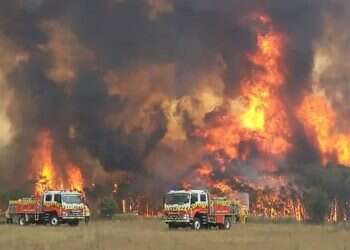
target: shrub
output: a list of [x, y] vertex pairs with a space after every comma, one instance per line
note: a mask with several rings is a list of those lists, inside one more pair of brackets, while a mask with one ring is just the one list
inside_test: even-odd
[[102, 199], [99, 206], [100, 210], [100, 212], [101, 216], [107, 218], [111, 218], [116, 214], [117, 210], [117, 205], [114, 199], [107, 197], [106, 197]]

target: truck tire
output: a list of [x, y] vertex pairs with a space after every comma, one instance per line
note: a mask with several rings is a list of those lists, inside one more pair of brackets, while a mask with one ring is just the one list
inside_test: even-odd
[[173, 230], [177, 229], [177, 226], [173, 223], [168, 223], [168, 228], [169, 230]]
[[202, 215], [200, 216], [201, 228], [204, 229], [209, 229], [208, 216], [204, 215]]
[[219, 228], [223, 230], [227, 230], [231, 229], [231, 225], [232, 225], [231, 219], [227, 217], [225, 217], [224, 222], [224, 224], [220, 225]]
[[200, 230], [202, 226], [201, 223], [200, 219], [198, 218], [194, 218], [192, 226], [193, 231], [194, 230]]
[[18, 218], [18, 224], [21, 226], [25, 226], [27, 223], [25, 219], [25, 217], [26, 216], [22, 215]]
[[53, 226], [58, 226], [59, 224], [59, 220], [57, 216], [56, 215], [52, 215], [50, 218], [50, 225]]
[[72, 227], [80, 225], [79, 224], [79, 220], [72, 220], [74, 221], [70, 221], [68, 222], [69, 226], [73, 226]]

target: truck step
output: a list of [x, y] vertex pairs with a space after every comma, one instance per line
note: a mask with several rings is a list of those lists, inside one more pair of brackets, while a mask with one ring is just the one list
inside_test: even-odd
[[206, 217], [201, 217], [201, 223], [204, 225], [208, 224], [208, 218]]

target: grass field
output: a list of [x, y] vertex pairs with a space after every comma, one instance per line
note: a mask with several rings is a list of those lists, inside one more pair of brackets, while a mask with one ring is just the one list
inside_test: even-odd
[[325, 250], [337, 249], [341, 250], [350, 249], [350, 227], [343, 225], [318, 226], [297, 224], [268, 224], [258, 223], [242, 225], [234, 225], [231, 231], [205, 230], [197, 232], [185, 229], [174, 231], [169, 231], [166, 226], [157, 220], [140, 220], [127, 221], [113, 221], [107, 222], [103, 221], [93, 222], [88, 226], [84, 225], [74, 228], [62, 225], [56, 228], [48, 226], [34, 226], [20, 227], [16, 225], [0, 225], [0, 249], [35, 250], [119, 250], [129, 250], [134, 249], [147, 250], [206, 249], [219, 250], [223, 249], [286, 250], [310, 249]]

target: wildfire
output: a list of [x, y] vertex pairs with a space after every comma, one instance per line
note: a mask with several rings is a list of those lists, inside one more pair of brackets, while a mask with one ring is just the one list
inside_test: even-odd
[[209, 177], [212, 173], [213, 169], [208, 165], [202, 165], [198, 168], [196, 169], [198, 170], [196, 170], [199, 176], [204, 177]]
[[83, 189], [83, 185], [84, 183], [82, 174], [80, 168], [72, 164], [68, 164], [66, 167], [66, 171], [68, 176], [68, 182], [70, 186], [70, 189], [82, 191]]
[[206, 139], [206, 150], [210, 152], [224, 152], [226, 156], [232, 159], [244, 159], [248, 157], [249, 152], [240, 152], [239, 147], [240, 143], [247, 141], [253, 141], [262, 154], [279, 155], [285, 153], [291, 146], [288, 140], [291, 134], [287, 121], [287, 116], [278, 94], [279, 88], [283, 83], [284, 78], [281, 64], [284, 44], [282, 35], [273, 31], [272, 26], [265, 17], [265, 21], [269, 26], [269, 32], [257, 35], [257, 49], [255, 53], [247, 55], [255, 70], [241, 82], [241, 91], [244, 102], [242, 112], [233, 114], [227, 114], [217, 118], [216, 122], [211, 128], [198, 131], [197, 135]]
[[336, 114], [331, 105], [323, 96], [316, 94], [306, 95], [297, 112], [297, 116], [304, 126], [307, 135], [319, 149], [321, 153], [323, 163], [326, 164], [330, 161], [335, 160], [339, 163], [350, 167], [350, 134], [339, 133], [336, 129]]
[[291, 198], [290, 195], [284, 196], [276, 192], [269, 191], [263, 190], [257, 190], [255, 194], [256, 197], [251, 208], [251, 212], [256, 216], [262, 216], [270, 218], [276, 218], [274, 219], [285, 217], [294, 217], [297, 221], [301, 221], [305, 219], [305, 210], [300, 198]]
[[287, 117], [284, 108], [278, 95], [279, 88], [283, 83], [284, 78], [281, 64], [283, 52], [283, 36], [275, 31], [270, 27], [271, 30], [265, 34], [258, 34], [257, 39], [257, 51], [253, 54], [248, 56], [251, 62], [257, 70], [253, 72], [251, 76], [241, 82], [243, 96], [247, 101], [247, 106], [244, 111], [240, 116], [240, 127], [245, 131], [246, 139], [256, 141], [261, 151], [268, 154], [281, 154], [286, 152], [290, 146], [288, 139], [290, 135], [290, 129], [287, 122]]
[[231, 187], [226, 183], [223, 181], [219, 181], [215, 183], [214, 183], [212, 187], [218, 190], [222, 193], [226, 194], [230, 194], [234, 192], [233, 191]]
[[46, 131], [41, 133], [38, 137], [37, 148], [36, 147], [33, 153], [31, 171], [35, 171], [32, 174], [37, 181], [36, 183], [34, 193], [39, 194], [46, 190], [53, 189], [72, 189], [82, 191], [83, 189], [83, 177], [81, 171], [79, 167], [64, 159], [64, 165], [59, 167], [54, 161], [53, 154], [54, 141], [49, 131]]
[[[231, 112], [218, 113], [210, 126], [196, 131], [196, 135], [205, 140], [205, 151], [214, 157], [216, 161], [213, 165], [201, 165], [196, 172], [198, 179], [193, 178], [192, 183], [204, 183], [211, 188], [224, 194], [229, 195], [235, 192], [233, 182], [247, 182], [239, 176], [232, 176], [222, 180], [215, 180], [213, 172], [224, 172], [229, 162], [235, 159], [244, 160], [249, 160], [256, 148], [262, 156], [272, 156], [266, 158], [264, 169], [273, 172], [276, 165], [269, 159], [278, 156], [283, 156], [291, 147], [289, 140], [292, 133], [288, 121], [286, 111], [280, 96], [280, 88], [284, 83], [283, 59], [285, 42], [282, 34], [275, 31], [270, 19], [264, 16], [257, 16], [256, 20], [266, 27], [266, 31], [258, 33], [256, 40], [256, 52], [246, 55], [253, 69], [241, 82], [241, 96], [238, 102], [233, 100], [233, 103], [238, 103], [239, 108]], [[292, 216], [299, 220], [303, 219], [303, 207], [300, 200], [282, 197], [277, 193], [268, 193], [262, 192], [258, 185], [245, 183], [245, 187], [255, 196], [255, 201], [251, 208], [254, 214], [275, 217]], [[278, 183], [282, 182], [280, 186], [285, 185], [285, 180], [278, 177], [270, 177], [275, 178]]]
[[[202, 165], [197, 168], [195, 178], [190, 177], [190, 179], [183, 182], [183, 188], [188, 189], [195, 187], [208, 186], [213, 193], [230, 197], [238, 197], [240, 193], [234, 188], [242, 185], [244, 186], [243, 190], [251, 195], [250, 199], [251, 203], [250, 208], [251, 213], [255, 216], [261, 216], [276, 219], [287, 217], [291, 217], [298, 221], [301, 221], [305, 219], [305, 210], [299, 194], [292, 188], [285, 188], [285, 179], [282, 177], [274, 177], [273, 180], [271, 176], [265, 180], [263, 179], [258, 183], [247, 183], [247, 181], [242, 182], [242, 178], [238, 177], [234, 177], [231, 181], [229, 179], [225, 180], [215, 180], [213, 177], [213, 169], [207, 165]], [[277, 182], [278, 189], [267, 188], [265, 184]], [[240, 191], [243, 188], [239, 188]]]

